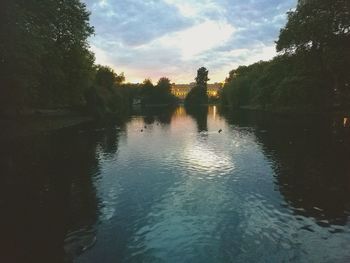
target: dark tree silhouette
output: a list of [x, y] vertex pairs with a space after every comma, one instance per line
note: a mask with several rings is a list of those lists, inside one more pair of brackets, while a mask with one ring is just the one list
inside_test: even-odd
[[275, 110], [304, 110], [329, 111], [336, 107], [350, 108], [350, 2], [346, 0], [335, 1], [331, 0], [322, 0], [318, 1], [312, 0], [300, 0], [295, 11], [289, 12], [287, 25], [281, 30], [277, 45], [280, 55], [267, 62], [260, 62], [247, 66], [242, 66], [230, 72], [221, 94], [222, 103], [234, 107], [244, 107], [265, 108]]
[[86, 105], [87, 111], [94, 116], [99, 118], [103, 117], [107, 114], [119, 114], [120, 116], [127, 111], [130, 103], [129, 101], [128, 94], [123, 93], [124, 89], [121, 88], [122, 82], [125, 78], [123, 74], [117, 75], [110, 67], [98, 65], [96, 68], [95, 80], [94, 81], [93, 86], [86, 90], [85, 95]]
[[171, 86], [170, 79], [166, 78], [167, 77], [164, 77], [160, 78], [158, 82], [156, 87], [163, 93], [166, 94], [170, 94], [171, 90]]
[[204, 95], [208, 94], [207, 93], [207, 83], [210, 79], [208, 77], [208, 70], [204, 67], [202, 67], [198, 69], [197, 73], [197, 77], [195, 78], [197, 87], [199, 87], [203, 94]]
[[93, 28], [89, 23], [89, 14], [84, 3], [78, 0], [57, 1], [53, 0], [42, 1], [28, 0], [4, 0], [0, 9], [0, 38], [7, 41], [0, 41], [0, 107], [2, 112], [17, 111], [26, 106], [38, 105], [48, 107], [46, 106], [78, 105], [83, 103], [83, 94], [93, 76], [93, 65], [94, 57], [88, 49], [87, 38], [94, 32]]
[[102, 86], [106, 88], [111, 88], [117, 81], [117, 75], [114, 71], [114, 70], [109, 67], [105, 66], [99, 66], [101, 65], [97, 66], [97, 70], [95, 80], [96, 84]]
[[176, 102], [176, 98], [171, 94], [171, 86], [170, 81], [167, 77], [164, 77], [160, 78], [156, 86], [153, 85], [150, 79], [146, 79], [143, 83], [141, 91], [142, 103], [142, 104], [147, 105], [151, 104], [166, 105], [173, 104]]
[[281, 31], [280, 36], [277, 42], [277, 50], [290, 54], [307, 53], [313, 53], [319, 57], [319, 61], [324, 72], [332, 77], [332, 84], [330, 88], [336, 93], [338, 93], [342, 96], [349, 96], [350, 70], [349, 72], [350, 62], [350, 2], [347, 0], [321, 0], [317, 1], [299, 1], [296, 10], [288, 13], [288, 20], [287, 24]]
[[196, 86], [192, 88], [192, 89], [188, 94], [185, 100], [185, 104], [188, 105], [200, 105], [207, 104], [208, 102], [207, 87], [207, 82], [209, 81], [208, 74], [208, 70], [204, 67], [202, 67], [198, 69], [197, 73], [197, 77], [195, 78], [196, 82]]

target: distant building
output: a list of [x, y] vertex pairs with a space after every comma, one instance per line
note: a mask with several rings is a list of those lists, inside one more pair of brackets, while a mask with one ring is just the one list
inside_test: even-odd
[[221, 83], [215, 83], [213, 84], [208, 84], [207, 88], [207, 92], [209, 97], [218, 97], [220, 89], [221, 90], [223, 86], [223, 84]]
[[[195, 83], [185, 84], [177, 84], [173, 83], [171, 87], [171, 93], [177, 97], [181, 99], [185, 99], [187, 95], [190, 91], [196, 84]], [[222, 83], [215, 83], [213, 84], [207, 84], [207, 92], [209, 97], [217, 97], [218, 95], [219, 90], [222, 88]]]

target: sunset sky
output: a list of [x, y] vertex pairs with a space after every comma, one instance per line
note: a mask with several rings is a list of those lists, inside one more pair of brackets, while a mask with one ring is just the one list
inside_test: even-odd
[[84, 0], [91, 12], [91, 23], [95, 28], [95, 36], [90, 39], [91, 48], [95, 54], [97, 63], [110, 66], [118, 73], [125, 72], [127, 82], [141, 82], [146, 78], [150, 78], [155, 82], [162, 76], [169, 77], [173, 83], [188, 83], [193, 81], [199, 67], [204, 66], [209, 69], [210, 82], [220, 82], [224, 80], [230, 70], [240, 65], [247, 65], [262, 60], [268, 60], [276, 54], [274, 41], [278, 38], [280, 28], [286, 23], [286, 12], [296, 6], [297, 0], [157, 0], [150, 1], [141, 0]]

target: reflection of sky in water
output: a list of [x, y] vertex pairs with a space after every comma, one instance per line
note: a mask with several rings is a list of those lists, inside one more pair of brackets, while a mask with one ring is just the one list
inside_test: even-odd
[[188, 169], [192, 169], [199, 172], [203, 172], [210, 174], [215, 171], [219, 172], [221, 170], [225, 170], [226, 173], [234, 168], [233, 160], [231, 160], [228, 155], [217, 153], [213, 150], [200, 143], [185, 149], [184, 159], [188, 160]]
[[1, 200], [5, 230], [2, 234], [5, 256], [16, 257], [18, 262], [62, 262], [64, 257], [69, 262], [339, 262], [350, 262], [350, 165], [350, 131], [347, 117], [341, 114], [304, 116], [280, 115], [248, 111], [226, 113], [215, 107], [192, 113], [181, 108], [165, 110], [155, 109], [138, 110], [123, 126], [106, 125], [100, 128], [94, 124], [11, 141], [3, 141], [3, 155], [1, 159], [3, 170]]
[[[98, 228], [96, 245], [78, 258], [78, 262], [92, 262], [103, 259], [107, 262], [117, 261], [132, 262], [322, 262], [341, 262], [349, 256], [345, 249], [349, 249], [350, 235], [331, 235], [328, 229], [316, 224], [312, 218], [295, 214], [281, 194], [276, 179], [276, 170], [277, 164], [271, 156], [267, 157], [252, 128], [239, 127], [228, 123], [218, 114], [216, 108], [210, 106], [207, 121], [207, 131], [198, 132], [197, 122], [203, 120], [187, 116], [183, 107], [175, 110], [170, 124], [160, 124], [156, 117], [154, 122], [146, 125], [142, 117], [134, 117], [120, 133], [118, 151], [112, 159], [100, 154], [100, 165], [101, 171], [96, 186], [100, 200], [100, 224]], [[346, 224], [341, 230], [349, 233], [349, 228]], [[223, 132], [217, 133], [220, 128]]]

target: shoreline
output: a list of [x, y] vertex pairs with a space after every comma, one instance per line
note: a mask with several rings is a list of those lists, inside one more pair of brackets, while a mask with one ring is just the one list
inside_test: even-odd
[[248, 105], [237, 108], [232, 109], [230, 106], [225, 105], [221, 105], [219, 106], [226, 109], [230, 109], [235, 111], [240, 110], [253, 111], [270, 113], [275, 114], [291, 114], [304, 115], [308, 115], [331, 114], [329, 115], [337, 114], [350, 115], [350, 109], [339, 109], [335, 108], [330, 110], [321, 110], [309, 109], [283, 108], [277, 108], [273, 109], [268, 107], [266, 108], [259, 106], [254, 106]]
[[67, 116], [39, 116], [23, 117], [15, 119], [0, 119], [0, 127], [1, 125], [0, 135], [2, 140], [7, 139], [13, 139], [19, 137], [23, 137], [36, 135], [47, 132], [52, 132], [58, 130], [76, 126], [86, 123], [93, 122], [94, 118], [86, 116], [76, 115], [69, 115]]

